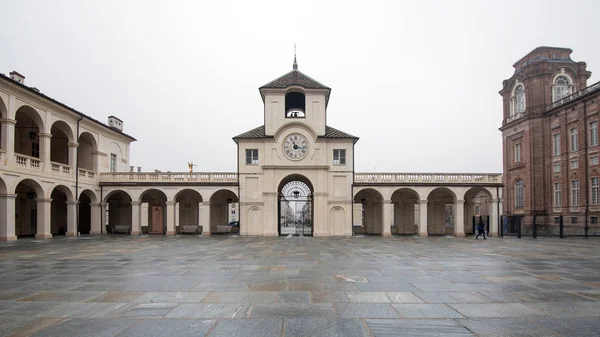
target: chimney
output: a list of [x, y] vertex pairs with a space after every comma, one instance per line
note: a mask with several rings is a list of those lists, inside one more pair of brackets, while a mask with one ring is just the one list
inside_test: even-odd
[[25, 76], [24, 76], [19, 73], [15, 71], [13, 71], [9, 73], [11, 79], [22, 84], [24, 84], [25, 78]]
[[108, 117], [108, 126], [113, 129], [117, 131], [122, 132], [123, 130], [123, 121], [116, 117], [112, 115]]

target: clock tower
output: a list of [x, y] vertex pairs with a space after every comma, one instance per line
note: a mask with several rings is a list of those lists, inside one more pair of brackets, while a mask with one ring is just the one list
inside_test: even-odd
[[238, 145], [238, 165], [240, 208], [240, 235], [279, 235], [352, 236], [352, 196], [354, 145], [359, 138], [326, 125], [327, 107], [331, 93], [331, 89], [299, 71], [295, 56], [293, 70], [259, 88], [264, 107], [264, 124], [232, 138]]

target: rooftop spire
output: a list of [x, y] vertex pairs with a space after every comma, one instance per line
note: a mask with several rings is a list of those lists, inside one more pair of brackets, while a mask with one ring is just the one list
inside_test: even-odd
[[294, 57], [293, 70], [298, 70], [298, 65], [296, 59], [296, 44], [294, 44]]

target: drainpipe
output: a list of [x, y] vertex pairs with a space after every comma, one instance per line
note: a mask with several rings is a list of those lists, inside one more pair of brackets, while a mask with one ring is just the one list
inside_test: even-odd
[[240, 191], [241, 193], [240, 182], [240, 175], [239, 171], [240, 163], [239, 143], [236, 142], [237, 148], [237, 171], [238, 191], [238, 211], [237, 209], [238, 215], [237, 213], [238, 221], [238, 228], [239, 230], [238, 235], [241, 235], [241, 208], [242, 210], [241, 203], [241, 196]]
[[584, 226], [585, 238], [589, 237], [588, 236], [588, 225], [589, 209], [591, 189], [589, 186], [590, 182], [589, 177], [588, 149], [588, 141], [587, 118], [587, 113], [586, 102], [587, 101], [583, 100], [584, 124], [584, 139], [585, 153], [584, 158], [586, 186], [586, 194], [585, 217]]
[[350, 209], [351, 215], [351, 224], [352, 236], [354, 236], [354, 195], [355, 175], [355, 150], [354, 152], [355, 146], [355, 142], [353, 142], [352, 159], [353, 159], [352, 168], [352, 177], [351, 198], [351, 205]]
[[[77, 203], [76, 206], [76, 235], [79, 236], [79, 196], [78, 192], [79, 174], [79, 168], [78, 157], [79, 145], [76, 150], [75, 163], [76, 161], [75, 170], [76, 179], [75, 186], [75, 195]], [[79, 120], [78, 118], [77, 125], [77, 144], [79, 141], [80, 126], [80, 122], [83, 118], [83, 116], [82, 115]]]

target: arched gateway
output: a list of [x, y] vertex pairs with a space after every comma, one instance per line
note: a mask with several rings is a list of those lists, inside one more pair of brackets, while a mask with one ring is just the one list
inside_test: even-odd
[[279, 191], [278, 222], [278, 231], [279, 235], [298, 235], [300, 236], [313, 235], [313, 196], [312, 189], [309, 185], [309, 181], [300, 176], [293, 176], [281, 182]]

